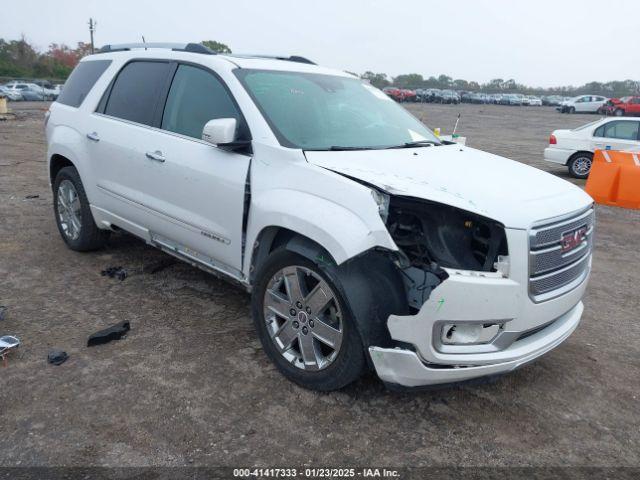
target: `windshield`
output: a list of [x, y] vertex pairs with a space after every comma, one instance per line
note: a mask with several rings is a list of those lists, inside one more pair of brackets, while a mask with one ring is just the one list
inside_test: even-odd
[[235, 73], [262, 113], [283, 146], [307, 150], [370, 149], [402, 147], [418, 142], [440, 144], [438, 138], [420, 122], [381, 91], [358, 79], [330, 75], [267, 70], [237, 69]]

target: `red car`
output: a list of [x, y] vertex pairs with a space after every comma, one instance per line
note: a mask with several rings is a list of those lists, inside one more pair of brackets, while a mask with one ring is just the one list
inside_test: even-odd
[[384, 87], [383, 92], [398, 102], [415, 101], [416, 99], [416, 92], [412, 90], [405, 89], [401, 89], [394, 87]]
[[607, 115], [622, 116], [627, 115], [636, 116], [640, 116], [640, 96], [627, 96], [619, 99], [613, 98], [606, 102], [601, 108], [601, 113]]

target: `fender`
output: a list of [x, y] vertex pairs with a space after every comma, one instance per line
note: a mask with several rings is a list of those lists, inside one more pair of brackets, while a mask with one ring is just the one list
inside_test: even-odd
[[88, 198], [91, 203], [93, 196], [93, 183], [89, 181], [89, 177], [91, 177], [90, 164], [82, 159], [82, 157], [87, 158], [85, 150], [84, 139], [77, 131], [72, 128], [65, 125], [58, 125], [53, 131], [49, 143], [47, 154], [47, 171], [49, 175], [51, 164], [51, 160], [54, 155], [60, 155], [68, 159], [75, 167], [78, 171], [82, 180]]
[[[312, 240], [326, 249], [338, 265], [376, 246], [396, 251], [397, 248], [380, 219], [378, 229], [372, 229], [357, 215], [341, 205], [305, 192], [287, 189], [267, 190], [257, 196], [253, 196], [249, 215], [247, 245], [253, 245], [265, 229], [271, 227], [280, 227], [297, 233]], [[248, 278], [251, 262], [246, 262], [245, 267]], [[371, 198], [372, 210], [376, 210], [374, 202]]]

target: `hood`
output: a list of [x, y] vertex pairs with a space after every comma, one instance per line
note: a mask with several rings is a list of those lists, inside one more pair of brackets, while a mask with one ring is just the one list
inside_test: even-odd
[[573, 212], [586, 207], [592, 202], [591, 197], [574, 185], [555, 176], [518, 162], [478, 150], [458, 145], [446, 145], [421, 148], [353, 151], [305, 151], [308, 162], [313, 164], [373, 185], [393, 195], [421, 198], [453, 206], [497, 220], [509, 228], [527, 229], [534, 222]]

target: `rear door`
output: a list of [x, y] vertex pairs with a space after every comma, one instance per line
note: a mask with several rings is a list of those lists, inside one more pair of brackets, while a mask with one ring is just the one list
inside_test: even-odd
[[594, 133], [593, 143], [595, 149], [608, 150], [606, 149], [617, 150], [631, 150], [638, 149], [640, 145], [639, 139], [640, 131], [640, 121], [632, 120], [614, 120], [606, 123], [597, 128]]
[[123, 67], [105, 93], [96, 112], [89, 117], [87, 128], [87, 141], [95, 173], [97, 200], [95, 204], [108, 213], [121, 219], [119, 226], [137, 233], [149, 229], [158, 228], [163, 223], [150, 213], [147, 187], [150, 175], [158, 166], [145, 155], [158, 143], [153, 139], [160, 134], [153, 129], [158, 124], [165, 92], [176, 64], [166, 61], [135, 60], [128, 63]]

